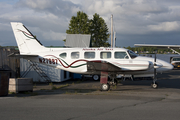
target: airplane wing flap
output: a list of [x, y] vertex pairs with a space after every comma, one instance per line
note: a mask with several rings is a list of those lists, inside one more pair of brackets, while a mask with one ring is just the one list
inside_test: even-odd
[[121, 70], [122, 69], [108, 62], [104, 61], [97, 60], [99, 61], [88, 61], [87, 64], [87, 71], [90, 71], [88, 72], [93, 71], [100, 71], [113, 72], [117, 72]]

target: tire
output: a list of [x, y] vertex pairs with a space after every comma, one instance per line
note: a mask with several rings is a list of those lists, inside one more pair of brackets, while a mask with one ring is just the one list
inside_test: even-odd
[[110, 85], [108, 83], [106, 84], [102, 84], [101, 86], [101, 90], [104, 91], [108, 91], [110, 89]]
[[157, 83], [153, 83], [151, 84], [152, 88], [157, 89], [158, 88], [158, 84]]
[[98, 75], [93, 75], [92, 78], [95, 82], [96, 81], [100, 80], [100, 76]]

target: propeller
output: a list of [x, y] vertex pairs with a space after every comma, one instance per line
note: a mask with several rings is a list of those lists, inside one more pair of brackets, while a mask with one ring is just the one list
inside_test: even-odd
[[157, 78], [156, 71], [157, 66], [158, 66], [156, 62], [156, 52], [155, 52], [154, 65], [154, 79], [152, 85], [153, 88], [157, 88], [158, 86], [158, 84], [156, 82]]

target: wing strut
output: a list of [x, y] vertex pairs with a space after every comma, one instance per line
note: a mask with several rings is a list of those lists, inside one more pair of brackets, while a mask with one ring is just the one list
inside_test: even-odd
[[107, 84], [108, 78], [108, 72], [101, 72], [100, 83], [103, 84]]

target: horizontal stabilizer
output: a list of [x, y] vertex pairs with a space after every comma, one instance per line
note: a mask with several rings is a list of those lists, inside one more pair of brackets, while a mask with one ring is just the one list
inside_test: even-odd
[[24, 55], [12, 53], [13, 54], [8, 55], [8, 57], [13, 57], [22, 58], [26, 58], [24, 59], [31, 57], [38, 57], [38, 55]]

